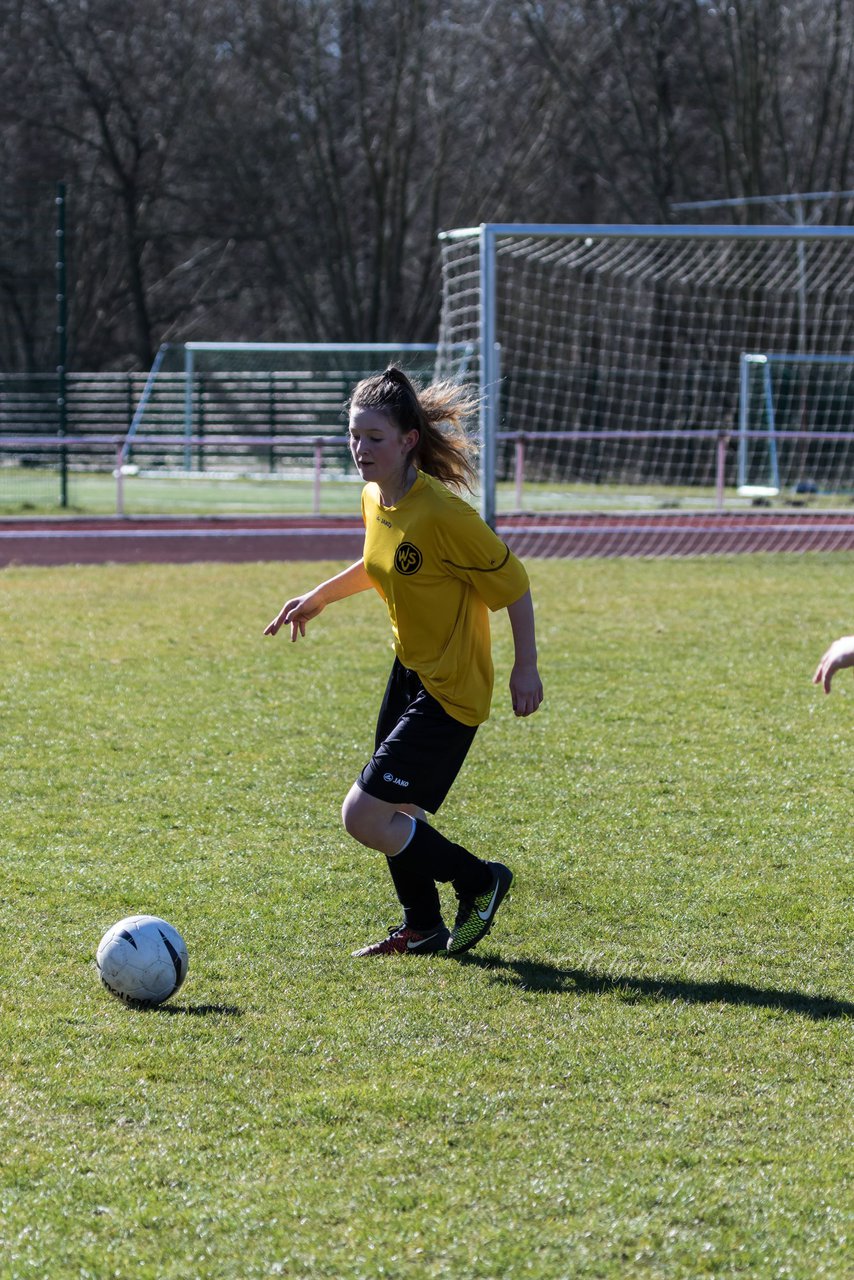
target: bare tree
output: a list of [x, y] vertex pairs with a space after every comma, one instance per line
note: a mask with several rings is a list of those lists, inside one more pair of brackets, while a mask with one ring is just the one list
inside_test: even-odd
[[573, 167], [583, 156], [613, 210], [628, 221], [671, 221], [671, 205], [676, 199], [749, 196], [772, 192], [849, 187], [854, 114], [851, 80], [854, 45], [854, 11], [846, 0], [737, 0], [718, 5], [711, 0], [581, 0], [573, 5], [549, 7], [527, 0], [523, 8], [530, 37], [564, 102], [573, 126], [568, 132]]
[[695, 109], [692, 101], [687, 43], [691, 0], [589, 0], [552, 9], [529, 0], [524, 6], [526, 28], [563, 101], [572, 166], [595, 176], [607, 217], [620, 216], [629, 221], [667, 221], [670, 205], [696, 150], [690, 134]]
[[[59, 177], [69, 180], [73, 363], [82, 368], [145, 366], [163, 338], [273, 338], [299, 340], [429, 339], [435, 336], [439, 299], [437, 231], [484, 221], [668, 221], [677, 200], [852, 186], [854, 12], [848, 0], [580, 0], [556, 6], [525, 0], [190, 0], [170, 9], [120, 0], [11, 0], [0, 12], [0, 154], [7, 177], [0, 209], [0, 240], [37, 190], [49, 194]], [[17, 252], [0, 252], [0, 340], [6, 360], [30, 366], [52, 362], [49, 271], [29, 295], [24, 260], [38, 253], [46, 233], [33, 227]], [[825, 217], [841, 219], [848, 209], [827, 207]]]
[[[438, 304], [437, 233], [441, 226], [488, 209], [492, 217], [511, 204], [521, 188], [517, 162], [545, 127], [540, 114], [520, 117], [521, 87], [505, 42], [500, 47], [504, 66], [495, 74], [499, 44], [482, 5], [461, 2], [450, 8], [437, 0], [326, 0], [307, 5], [261, 0], [247, 11], [222, 69], [216, 109], [209, 121], [209, 164], [216, 170], [220, 223], [242, 246], [235, 258], [251, 263], [264, 297], [263, 330], [270, 335], [295, 326], [302, 337], [331, 339], [421, 338], [434, 335]], [[255, 107], [250, 117], [238, 107], [249, 99]]]
[[[847, 189], [852, 183], [852, 139], [854, 135], [854, 95], [851, 91], [854, 53], [854, 12], [846, 0], [826, 0], [819, 4], [796, 0], [734, 0], [725, 6], [693, 5], [695, 59], [708, 108], [704, 129], [715, 157], [714, 193], [729, 197], [750, 197], [781, 192]], [[746, 206], [744, 217], [755, 219], [768, 214], [760, 206]], [[843, 211], [830, 205], [826, 214], [837, 218]]]
[[175, 160], [176, 145], [195, 90], [194, 70], [200, 47], [198, 6], [166, 11], [142, 0], [132, 8], [115, 0], [96, 0], [64, 7], [47, 0], [22, 0], [16, 13], [17, 37], [14, 48], [26, 50], [26, 60], [19, 60], [6, 72], [16, 94], [6, 107], [19, 126], [62, 166], [59, 176], [68, 177], [75, 233], [71, 240], [78, 360], [124, 350], [139, 365], [149, 364], [156, 341], [159, 280], [170, 269], [176, 254], [168, 236], [169, 203], [182, 178]]

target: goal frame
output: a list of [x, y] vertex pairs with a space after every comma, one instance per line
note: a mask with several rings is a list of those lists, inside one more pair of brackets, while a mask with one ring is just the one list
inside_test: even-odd
[[197, 353], [240, 353], [328, 355], [333, 354], [379, 355], [384, 356], [415, 353], [422, 354], [436, 354], [436, 344], [426, 343], [407, 343], [369, 342], [339, 343], [257, 342], [188, 341], [183, 344], [185, 385], [184, 400], [185, 469], [190, 470], [192, 452], [191, 443], [194, 432], [194, 410], [193, 406], [194, 380]]
[[[769, 496], [781, 492], [781, 484], [778, 457], [778, 443], [787, 434], [778, 430], [776, 408], [771, 373], [773, 366], [806, 366], [854, 367], [854, 354], [841, 355], [789, 352], [743, 352], [740, 359], [739, 376], [738, 491], [748, 495]], [[768, 487], [751, 485], [747, 474], [749, 444], [764, 436], [767, 442], [768, 462]], [[751, 371], [757, 367], [762, 374], [762, 397], [764, 408], [764, 428], [751, 428], [750, 407], [750, 391]], [[809, 433], [814, 440], [851, 440], [851, 433], [817, 431]]]
[[[483, 223], [478, 226], [453, 229], [439, 233], [439, 241], [479, 240], [479, 307], [478, 330], [479, 362], [481, 515], [494, 528], [497, 519], [496, 472], [501, 371], [497, 307], [497, 241], [502, 237], [576, 237], [681, 240], [772, 240], [795, 243], [831, 239], [854, 239], [854, 227], [825, 226], [765, 225], [725, 226], [701, 224], [643, 224]], [[804, 280], [802, 274], [796, 283], [800, 307], [804, 305]]]

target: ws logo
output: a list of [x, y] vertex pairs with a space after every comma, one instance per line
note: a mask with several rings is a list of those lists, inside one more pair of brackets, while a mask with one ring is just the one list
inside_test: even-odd
[[394, 567], [399, 573], [408, 576], [417, 572], [422, 563], [422, 554], [412, 543], [402, 542], [397, 548], [394, 559]]

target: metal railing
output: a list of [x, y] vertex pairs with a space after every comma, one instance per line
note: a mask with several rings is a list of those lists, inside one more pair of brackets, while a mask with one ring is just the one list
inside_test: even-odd
[[[118, 516], [126, 515], [125, 482], [135, 470], [128, 467], [125, 450], [126, 435], [93, 433], [85, 436], [53, 436], [30, 434], [0, 436], [0, 452], [60, 452], [70, 455], [79, 451], [99, 454], [102, 467], [105, 457], [110, 456], [113, 476], [115, 480], [115, 511]], [[326, 450], [333, 448], [339, 451], [347, 446], [347, 436], [316, 435], [264, 436], [254, 435], [222, 435], [217, 437], [216, 444], [221, 449], [247, 449], [274, 445], [295, 447], [304, 452], [307, 448], [311, 451], [312, 515], [321, 514], [321, 490]], [[135, 443], [140, 446], [151, 444], [183, 450], [186, 446], [211, 445], [210, 437], [190, 436], [181, 433], [151, 437], [137, 436]]]
[[[538, 466], [537, 450], [545, 444], [577, 447], [584, 444], [670, 443], [678, 441], [707, 454], [702, 470], [713, 480], [715, 509], [724, 510], [727, 490], [735, 487], [736, 460], [730, 446], [736, 438], [727, 431], [684, 431], [668, 430], [637, 432], [617, 431], [537, 432], [500, 432], [497, 442], [511, 450], [503, 470], [504, 478], [512, 483], [514, 510], [521, 511], [525, 506], [525, 497], [540, 481], [537, 475], [531, 475], [531, 456]], [[0, 436], [0, 454], [9, 453], [29, 456], [41, 454], [87, 455], [90, 470], [111, 469], [115, 484], [115, 514], [126, 515], [126, 482], [137, 470], [126, 465], [126, 433], [110, 433], [64, 436], [31, 433]], [[240, 465], [246, 462], [247, 454], [238, 455], [235, 451], [250, 451], [250, 456], [270, 447], [291, 451], [301, 473], [311, 480], [311, 515], [321, 515], [323, 480], [332, 478], [325, 464], [330, 452], [347, 452], [347, 435], [292, 433], [286, 435], [234, 434], [217, 436], [215, 443], [221, 462], [231, 459]], [[147, 445], [174, 450], [178, 459], [187, 445], [211, 448], [214, 443], [209, 436], [188, 436], [182, 432], [135, 437], [134, 445], [143, 451]], [[854, 467], [854, 432], [822, 432], [786, 431], [786, 442], [819, 444], [825, 442], [848, 446], [849, 466]], [[755, 430], [740, 433], [740, 439], [767, 444], [767, 431]], [[648, 482], [666, 487], [675, 482], [659, 476]], [[628, 493], [639, 486], [626, 483], [619, 486]], [[155, 476], [161, 474], [154, 469], [144, 475]], [[230, 474], [250, 475], [245, 469]], [[187, 475], [179, 465], [177, 475]]]

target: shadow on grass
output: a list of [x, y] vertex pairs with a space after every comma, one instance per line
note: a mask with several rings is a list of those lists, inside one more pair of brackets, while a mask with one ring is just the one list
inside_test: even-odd
[[243, 1011], [239, 1006], [223, 1004], [162, 1004], [149, 1011], [170, 1015], [178, 1015], [192, 1017], [243, 1017]]
[[462, 962], [477, 965], [492, 972], [498, 980], [517, 986], [521, 989], [549, 993], [615, 994], [624, 999], [742, 1005], [781, 1009], [817, 1020], [854, 1017], [854, 1003], [820, 995], [811, 995], [797, 991], [758, 987], [724, 980], [713, 982], [697, 982], [663, 977], [639, 977], [623, 974], [607, 974], [583, 968], [564, 968], [541, 962], [505, 959], [497, 955], [467, 955], [459, 957]]

